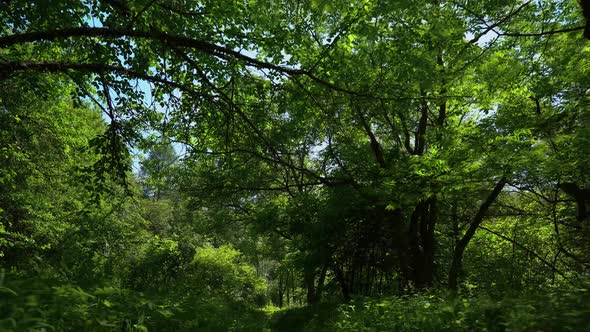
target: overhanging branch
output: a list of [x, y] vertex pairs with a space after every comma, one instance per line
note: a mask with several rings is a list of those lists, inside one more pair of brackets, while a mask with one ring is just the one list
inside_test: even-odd
[[25, 71], [54, 72], [67, 72], [71, 70], [95, 73], [102, 73], [109, 72], [133, 78], [140, 79], [173, 87], [185, 91], [189, 89], [182, 84], [155, 76], [123, 67], [108, 65], [100, 63], [72, 63], [50, 62], [42, 62], [22, 61], [20, 62], [0, 62], [0, 77], [8, 77], [1, 74], [8, 74]]
[[[148, 31], [107, 27], [74, 27], [54, 30], [21, 33], [0, 37], [0, 48], [5, 48], [29, 42], [62, 40], [72, 38], [92, 37], [113, 39], [122, 38], [132, 38], [156, 41], [171, 47], [190, 48], [224, 60], [235, 59], [241, 61], [247, 65], [259, 69], [266, 69], [276, 71], [289, 76], [305, 76], [313, 81], [334, 91], [365, 98], [381, 100], [412, 100], [422, 98], [401, 96], [397, 97], [381, 96], [376, 96], [366, 92], [357, 91], [346, 88], [316, 76], [312, 71], [286, 67], [259, 60], [228, 48], [206, 41], [185, 36], [172, 34], [153, 29]], [[445, 96], [448, 98], [453, 97], [462, 98], [466, 96]]]
[[561, 33], [580, 31], [585, 29], [586, 28], [582, 26], [580, 27], [576, 27], [554, 30], [547, 31], [532, 33], [498, 33], [499, 36], [516, 37], [535, 37], [547, 35], [551, 35]]

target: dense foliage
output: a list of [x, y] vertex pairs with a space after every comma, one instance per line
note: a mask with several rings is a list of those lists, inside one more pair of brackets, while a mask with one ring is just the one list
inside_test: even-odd
[[129, 0], [0, 0], [0, 330], [5, 331], [183, 331], [270, 330], [431, 331], [578, 331], [590, 325], [590, 167], [590, 53], [588, 1], [435, 1], [335, 0], [331, 1]]

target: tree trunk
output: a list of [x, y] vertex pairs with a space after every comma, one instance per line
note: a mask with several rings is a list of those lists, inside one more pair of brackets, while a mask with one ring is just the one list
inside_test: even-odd
[[279, 274], [278, 287], [278, 305], [281, 309], [283, 306], [284, 289], [283, 286], [284, 282], [283, 281], [283, 274], [281, 273]]
[[[390, 210], [385, 207], [383, 207], [385, 217], [384, 217], [387, 227], [387, 237], [391, 239], [391, 243], [389, 243], [390, 250], [395, 250], [397, 254], [399, 270], [399, 289], [401, 293], [407, 286], [410, 273], [410, 264], [409, 266], [410, 259], [408, 253], [408, 234], [405, 226], [401, 209]], [[393, 268], [386, 268], [386, 270], [393, 271]]]
[[307, 290], [306, 296], [307, 304], [313, 304], [315, 301], [316, 294], [315, 285], [315, 273], [308, 272], [307, 274], [306, 272], [304, 279]]
[[434, 257], [435, 245], [434, 230], [437, 218], [436, 201], [436, 197], [433, 196], [427, 200], [418, 203], [412, 215], [410, 225], [408, 232], [409, 240], [410, 268], [410, 280], [415, 288], [426, 288], [432, 286], [434, 278]]
[[339, 266], [335, 265], [334, 266], [333, 268], [335, 275], [337, 281], [340, 285], [344, 300], [347, 302], [351, 299], [349, 287], [348, 286], [342, 270]]
[[309, 304], [315, 304], [320, 302], [322, 294], [325, 278], [329, 264], [330, 263], [325, 263], [322, 267], [318, 278], [317, 287], [315, 288], [315, 292], [314, 296], [312, 300]]
[[397, 260], [400, 276], [400, 291], [402, 292], [410, 285], [417, 288], [425, 288], [433, 286], [435, 268], [434, 257], [436, 246], [434, 234], [438, 214], [437, 205], [437, 197], [433, 195], [429, 199], [420, 201], [416, 206], [412, 214], [408, 226], [404, 221], [403, 215], [401, 209], [389, 210], [385, 209], [385, 218], [387, 227], [387, 234], [392, 238], [391, 248], [397, 252]]
[[448, 277], [448, 285], [449, 289], [456, 291], [458, 287], [458, 276], [461, 270], [464, 251], [467, 246], [474, 235], [477, 229], [483, 220], [489, 208], [496, 199], [504, 187], [507, 181], [506, 177], [502, 177], [496, 184], [493, 190], [482, 204], [470, 224], [468, 229], [464, 235], [456, 244], [453, 255], [451, 266]]

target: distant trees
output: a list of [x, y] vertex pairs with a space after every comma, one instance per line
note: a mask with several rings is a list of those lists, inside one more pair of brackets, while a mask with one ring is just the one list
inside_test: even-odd
[[164, 139], [152, 145], [147, 151], [147, 156], [140, 163], [139, 179], [143, 187], [144, 195], [158, 201], [164, 197], [168, 197], [173, 194], [175, 190], [174, 185], [174, 174], [177, 170], [176, 166], [179, 162], [177, 154], [169, 140]]

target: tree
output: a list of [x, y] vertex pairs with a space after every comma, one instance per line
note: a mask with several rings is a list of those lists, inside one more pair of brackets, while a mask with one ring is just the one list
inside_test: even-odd
[[4, 266], [27, 266], [36, 254], [57, 247], [62, 235], [70, 232], [72, 226], [68, 221], [70, 215], [83, 209], [87, 198], [91, 195], [84, 187], [93, 185], [79, 169], [93, 164], [98, 156], [87, 149], [89, 141], [105, 127], [98, 113], [85, 104], [74, 104], [71, 97], [74, 88], [60, 77], [48, 77], [40, 75], [30, 75], [25, 79], [17, 77], [1, 81], [0, 108], [0, 139], [2, 143], [0, 163], [0, 210], [2, 257]]
[[172, 144], [164, 139], [162, 142], [157, 143], [152, 147], [148, 149], [148, 154], [146, 158], [140, 162], [141, 167], [139, 176], [144, 187], [144, 195], [148, 197], [153, 197], [154, 200], [159, 200], [166, 196], [171, 195], [174, 190], [173, 173], [174, 175], [174, 167], [178, 160], [178, 157]]

